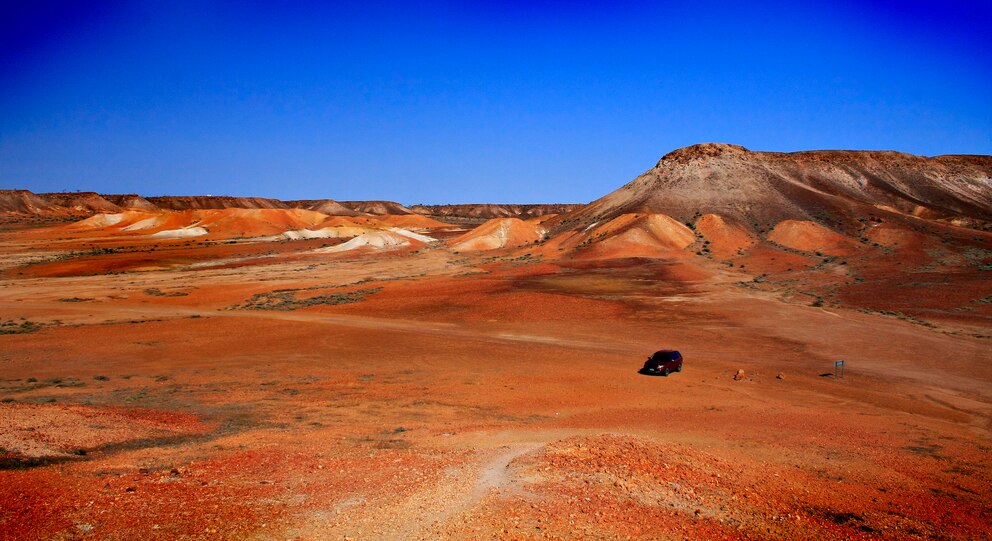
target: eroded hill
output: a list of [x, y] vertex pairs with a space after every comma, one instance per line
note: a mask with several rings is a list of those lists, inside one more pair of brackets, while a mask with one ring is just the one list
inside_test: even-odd
[[856, 151], [754, 152], [739, 146], [722, 144], [700, 144], [674, 151], [666, 155], [651, 169], [617, 190], [550, 223], [555, 231], [581, 228], [628, 213], [662, 213], [685, 222], [704, 214], [716, 214], [756, 230], [770, 229], [783, 220], [815, 221], [831, 228], [852, 231], [858, 228], [860, 219], [874, 215], [915, 217], [971, 227], [988, 228], [992, 219], [992, 156], [941, 156], [930, 158], [895, 152]]

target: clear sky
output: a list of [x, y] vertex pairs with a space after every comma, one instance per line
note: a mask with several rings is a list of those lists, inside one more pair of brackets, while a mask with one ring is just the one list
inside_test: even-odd
[[515, 202], [587, 202], [613, 190], [650, 167], [666, 152], [698, 142], [729, 142], [756, 150], [889, 149], [922, 155], [992, 152], [992, 1], [953, 1], [636, 2], [522, 1], [483, 2], [77, 2], [0, 2], [0, 187], [38, 191], [91, 190], [105, 193], [251, 195], [282, 198], [387, 199], [408, 203]]

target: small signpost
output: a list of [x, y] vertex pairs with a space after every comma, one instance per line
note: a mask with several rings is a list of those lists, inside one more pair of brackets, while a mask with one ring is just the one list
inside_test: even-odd
[[835, 360], [835, 367], [834, 378], [844, 378], [844, 372], [845, 360]]

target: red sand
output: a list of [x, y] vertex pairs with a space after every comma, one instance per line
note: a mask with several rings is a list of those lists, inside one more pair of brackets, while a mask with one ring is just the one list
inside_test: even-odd
[[[988, 355], [992, 314], [988, 233], [893, 222], [865, 225], [866, 242], [852, 239], [859, 257], [815, 253], [818, 244], [785, 249], [709, 218], [697, 220], [696, 232], [665, 216], [637, 215], [511, 252], [458, 253], [438, 243], [395, 252], [317, 254], [313, 250], [341, 241], [324, 239], [279, 242], [156, 240], [131, 235], [95, 236], [70, 227], [0, 231], [3, 280], [0, 296], [0, 402], [3, 415], [0, 539], [977, 539], [988, 538], [992, 488], [992, 369]], [[641, 376], [636, 371], [648, 354], [666, 346], [684, 353], [686, 370], [666, 378]], [[232, 216], [233, 229], [297, 225], [274, 220], [241, 224]], [[835, 359], [847, 360], [844, 379], [832, 377]]]
[[815, 251], [830, 255], [849, 255], [856, 252], [856, 243], [844, 236], [814, 222], [807, 221], [785, 220], [776, 225], [769, 235], [768, 239], [781, 245], [801, 251], [813, 252]]

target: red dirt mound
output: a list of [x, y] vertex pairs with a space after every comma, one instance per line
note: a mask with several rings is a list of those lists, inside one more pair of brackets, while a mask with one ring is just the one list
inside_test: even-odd
[[335, 253], [348, 252], [357, 250], [364, 251], [370, 250], [379, 251], [397, 250], [403, 248], [420, 248], [435, 239], [400, 229], [379, 230], [363, 233], [344, 243], [331, 247], [315, 250], [316, 253]]
[[545, 255], [564, 252], [583, 258], [606, 259], [633, 257], [663, 258], [686, 256], [685, 249], [696, 241], [695, 233], [683, 224], [664, 214], [624, 214], [602, 224], [595, 223], [584, 231], [563, 234], [549, 241], [542, 251]]
[[277, 235], [290, 231], [308, 229], [324, 222], [328, 216], [317, 212], [299, 209], [248, 209], [232, 208], [203, 210], [171, 211], [156, 213], [148, 213], [140, 211], [129, 211], [112, 214], [98, 214], [65, 227], [72, 229], [98, 231], [102, 234], [115, 235], [152, 235], [159, 238], [183, 238], [204, 236], [215, 239], [264, 237]]
[[468, 233], [452, 240], [450, 245], [453, 250], [460, 251], [479, 251], [521, 246], [534, 243], [543, 238], [546, 230], [539, 225], [525, 222], [517, 218], [496, 218], [488, 221]]
[[709, 248], [714, 257], [721, 259], [728, 259], [751, 247], [757, 243], [756, 237], [742, 226], [715, 214], [706, 214], [698, 219], [694, 224], [696, 231], [702, 235], [704, 239], [710, 243]]
[[327, 219], [325, 215], [312, 211], [297, 209], [223, 209], [194, 212], [195, 221], [186, 227], [196, 227], [208, 229], [210, 238], [258, 237], [279, 234], [287, 231], [312, 227]]
[[811, 252], [819, 252], [829, 255], [846, 255], [856, 252], [858, 247], [855, 241], [813, 222], [807, 221], [785, 220], [777, 225], [768, 235], [768, 239], [783, 246], [797, 250]]
[[923, 234], [902, 226], [890, 223], [875, 224], [866, 231], [865, 236], [870, 242], [875, 243], [888, 248], [893, 248], [903, 250], [916, 248], [925, 243], [927, 236]]

